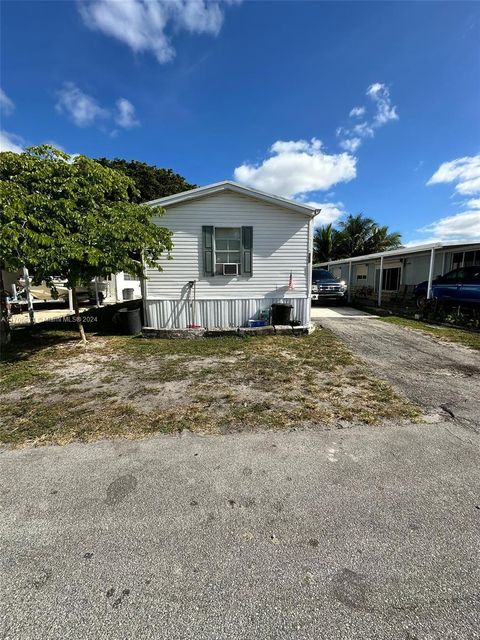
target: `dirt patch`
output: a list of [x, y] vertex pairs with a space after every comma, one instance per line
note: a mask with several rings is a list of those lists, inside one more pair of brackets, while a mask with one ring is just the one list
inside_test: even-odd
[[[12, 351], [7, 367], [5, 401], [0, 412], [0, 437], [3, 442], [14, 444], [52, 442], [64, 443], [74, 439], [88, 440], [119, 435], [132, 438], [155, 432], [173, 433], [186, 430], [214, 433], [262, 428], [278, 429], [304, 426], [358, 423], [374, 424], [391, 417], [413, 419], [418, 413], [416, 407], [395, 394], [389, 386], [365, 372], [365, 367], [330, 331], [318, 331], [310, 336], [267, 336], [246, 339], [230, 337], [191, 341], [152, 341], [126, 337], [90, 338], [86, 351], [70, 340], [42, 348], [38, 341], [29, 356], [24, 346], [19, 354]], [[30, 384], [27, 395], [20, 381], [28, 362]]]

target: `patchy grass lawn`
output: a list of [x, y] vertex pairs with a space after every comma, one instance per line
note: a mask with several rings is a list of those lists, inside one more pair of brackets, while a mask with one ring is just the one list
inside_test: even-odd
[[425, 322], [396, 316], [379, 317], [379, 319], [385, 322], [401, 326], [426, 333], [442, 340], [459, 343], [474, 349], [480, 350], [480, 333], [455, 328], [429, 324]]
[[262, 428], [280, 429], [289, 427], [356, 423], [374, 424], [389, 418], [414, 419], [419, 413], [418, 408], [396, 394], [388, 384], [373, 377], [362, 363], [328, 330], [318, 330], [309, 336], [228, 337], [197, 340], [148, 340], [140, 338], [111, 336], [101, 337], [90, 336], [85, 350], [75, 334], [52, 332], [29, 338], [22, 345], [12, 346], [2, 365], [0, 382], [3, 396], [0, 411], [0, 441], [9, 444], [65, 443], [77, 439], [86, 441], [113, 436], [136, 437], [156, 432], [173, 433], [186, 429], [198, 432], [215, 433]]

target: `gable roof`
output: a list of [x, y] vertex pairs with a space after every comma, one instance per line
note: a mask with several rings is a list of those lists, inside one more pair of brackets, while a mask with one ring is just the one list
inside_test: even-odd
[[152, 206], [156, 205], [161, 206], [165, 206], [177, 204], [194, 199], [211, 195], [224, 191], [228, 191], [236, 193], [273, 204], [310, 217], [313, 217], [321, 211], [305, 204], [300, 203], [275, 195], [244, 186], [232, 181], [226, 180], [176, 194], [153, 200], [145, 203]]

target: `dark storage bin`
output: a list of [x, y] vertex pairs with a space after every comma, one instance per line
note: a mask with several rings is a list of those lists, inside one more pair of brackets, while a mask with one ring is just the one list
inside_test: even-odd
[[293, 307], [292, 305], [280, 303], [275, 303], [271, 305], [272, 315], [272, 325], [289, 325], [290, 321], [291, 311]]
[[119, 310], [115, 317], [116, 323], [122, 333], [130, 335], [135, 335], [141, 333], [142, 329], [141, 314], [140, 308], [128, 309], [124, 308]]

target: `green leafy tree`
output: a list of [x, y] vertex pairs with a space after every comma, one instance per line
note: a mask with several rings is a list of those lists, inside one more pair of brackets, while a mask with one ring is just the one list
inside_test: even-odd
[[120, 171], [128, 176], [132, 179], [136, 189], [131, 195], [132, 201], [137, 203], [149, 201], [195, 188], [197, 185], [188, 183], [185, 178], [169, 169], [159, 168], [136, 160], [130, 161], [118, 158], [113, 159], [99, 158], [96, 161], [105, 166], [115, 170]]
[[387, 226], [380, 226], [372, 219], [361, 214], [350, 215], [339, 223], [337, 230], [330, 225], [318, 228], [314, 237], [315, 262], [320, 262], [381, 252], [401, 247], [401, 234], [397, 232], [390, 232]]
[[[51, 285], [53, 275], [63, 277], [72, 289], [75, 309], [82, 338], [85, 342], [85, 334], [79, 317], [76, 288], [89, 282], [96, 276], [107, 276], [122, 270], [143, 278], [143, 263], [161, 270], [157, 261], [164, 252], [169, 252], [172, 247], [171, 232], [152, 221], [152, 214], [163, 215], [163, 209], [132, 203], [131, 197], [140, 198], [131, 178], [84, 156], [70, 156], [49, 145], [31, 148], [20, 154], [5, 152], [0, 154], [0, 265], [2, 269], [13, 271], [25, 266], [29, 269], [34, 285], [44, 281]], [[9, 330], [2, 311], [3, 341]]]

